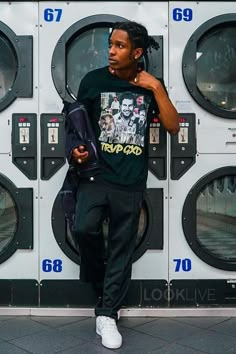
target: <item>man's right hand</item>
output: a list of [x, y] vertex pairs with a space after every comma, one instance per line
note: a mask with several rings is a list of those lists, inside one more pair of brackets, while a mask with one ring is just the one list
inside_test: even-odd
[[86, 151], [86, 147], [82, 145], [80, 145], [80, 146], [74, 149], [72, 153], [73, 159], [76, 161], [80, 164], [84, 162], [88, 159], [88, 151]]

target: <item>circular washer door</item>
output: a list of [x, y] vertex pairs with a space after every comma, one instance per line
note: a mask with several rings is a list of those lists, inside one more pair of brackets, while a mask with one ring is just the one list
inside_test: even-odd
[[[54, 50], [52, 61], [52, 76], [54, 84], [58, 93], [63, 100], [70, 102], [76, 100], [80, 82], [87, 72], [108, 65], [108, 54], [109, 36], [111, 32], [112, 25], [116, 22], [123, 21], [128, 21], [125, 18], [113, 15], [107, 15], [95, 15], [87, 17], [77, 22], [67, 29], [67, 30], [60, 38]], [[162, 77], [163, 73], [162, 52], [162, 36], [154, 36], [160, 46], [160, 50], [156, 51], [143, 58], [139, 65], [158, 77]]]
[[[58, 194], [53, 206], [52, 213], [52, 225], [54, 236], [58, 244], [64, 253], [73, 261], [78, 264], [80, 264], [79, 249], [78, 245], [71, 229], [68, 222], [66, 221], [65, 214], [62, 204], [62, 199], [60, 198], [60, 194]], [[148, 207], [147, 202], [144, 201], [141, 211], [139, 226], [136, 244], [136, 249], [134, 257], [134, 262], [146, 251], [147, 247], [146, 240], [147, 242], [148, 221]], [[103, 230], [105, 250], [107, 248], [108, 230], [109, 221], [110, 220], [106, 219], [103, 224]]]
[[[163, 190], [156, 188], [147, 189], [144, 199], [141, 210], [139, 225], [133, 262], [137, 260], [149, 249], [154, 249], [163, 250]], [[55, 239], [62, 250], [71, 260], [80, 265], [79, 248], [76, 241], [76, 237], [73, 233], [73, 224], [75, 216], [74, 214], [75, 200], [70, 190], [59, 192], [55, 200], [52, 210], [52, 227]], [[103, 231], [105, 250], [108, 240], [108, 231], [109, 219], [107, 218], [103, 224]]]
[[185, 201], [183, 209], [182, 218], [183, 229], [186, 239], [194, 253], [201, 259], [208, 264], [219, 269], [236, 271], [236, 167], [229, 166], [217, 169], [206, 175], [195, 184], [188, 194]]
[[12, 196], [8, 190], [4, 185], [0, 183], [0, 255], [5, 253], [6, 251], [10, 246], [15, 236], [17, 228], [18, 222], [18, 213], [17, 209], [16, 204]]
[[8, 259], [18, 249], [33, 249], [33, 192], [31, 188], [18, 188], [6, 177], [0, 174], [0, 263], [2, 263]]
[[10, 105], [17, 97], [32, 97], [33, 93], [33, 36], [17, 36], [10, 28], [0, 21], [0, 112]]
[[1, 52], [0, 59], [0, 102], [3, 102], [10, 91], [11, 91], [15, 81], [17, 73], [17, 59], [15, 51], [11, 43], [6, 36], [2, 33], [0, 33], [0, 54]]
[[215, 115], [225, 118], [236, 119], [236, 72], [235, 68], [236, 56], [236, 14], [232, 13], [218, 16], [202, 24], [193, 34], [190, 38], [185, 48], [182, 63], [182, 70], [185, 83], [189, 92], [198, 104], [207, 111]]
[[10, 105], [17, 97], [32, 97], [32, 50], [32, 36], [17, 36], [10, 28], [0, 21], [0, 112]]

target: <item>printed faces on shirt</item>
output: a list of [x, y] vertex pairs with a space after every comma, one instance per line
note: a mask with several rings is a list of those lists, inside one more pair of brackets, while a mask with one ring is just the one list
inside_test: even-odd
[[100, 142], [112, 144], [130, 144], [142, 147], [144, 147], [144, 139], [147, 122], [147, 115], [149, 104], [149, 100], [143, 95], [128, 92], [120, 93], [110, 92], [101, 94], [101, 115], [98, 123], [101, 131], [99, 138]]

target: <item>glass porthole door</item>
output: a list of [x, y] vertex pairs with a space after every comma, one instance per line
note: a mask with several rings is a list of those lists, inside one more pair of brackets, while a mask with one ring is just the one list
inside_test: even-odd
[[[55, 47], [52, 59], [52, 75], [53, 81], [59, 95], [64, 101], [72, 102], [76, 99], [80, 82], [84, 75], [89, 71], [108, 65], [108, 47], [109, 37], [113, 23], [126, 20], [125, 18], [113, 15], [93, 15], [77, 22], [67, 29], [67, 30], [60, 38]], [[163, 47], [162, 36], [154, 36], [160, 47], [158, 51], [154, 51], [142, 59], [141, 65], [147, 70], [157, 77], [163, 78], [163, 57], [162, 59]]]
[[190, 38], [185, 48], [182, 61], [182, 67], [185, 83], [190, 93], [197, 103], [207, 111], [223, 118], [236, 118], [236, 74], [235, 70], [236, 54], [236, 14], [227, 14], [218, 16], [206, 22], [196, 30]]
[[208, 264], [220, 269], [236, 271], [236, 167], [224, 167], [211, 172], [196, 183], [188, 194], [184, 205], [182, 218], [184, 234], [190, 246], [199, 258]]
[[33, 249], [33, 192], [32, 188], [16, 188], [14, 184], [6, 177], [0, 174], [0, 263], [2, 263], [10, 257], [18, 249]]
[[18, 221], [18, 213], [15, 201], [14, 200], [8, 190], [2, 185], [0, 185], [0, 254], [2, 254], [9, 246], [13, 239], [15, 235], [17, 229]]
[[32, 36], [17, 36], [10, 28], [0, 21], [0, 112], [10, 105], [17, 97], [32, 97], [32, 85], [33, 81], [32, 72], [33, 64], [32, 60], [33, 52], [33, 40]]

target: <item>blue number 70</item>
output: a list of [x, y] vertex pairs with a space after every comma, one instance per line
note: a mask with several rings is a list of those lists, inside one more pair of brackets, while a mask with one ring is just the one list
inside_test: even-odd
[[191, 271], [192, 267], [191, 259], [187, 258], [184, 259], [173, 259], [174, 262], [176, 262], [175, 271], [175, 272], [179, 272], [181, 270], [185, 272]]

